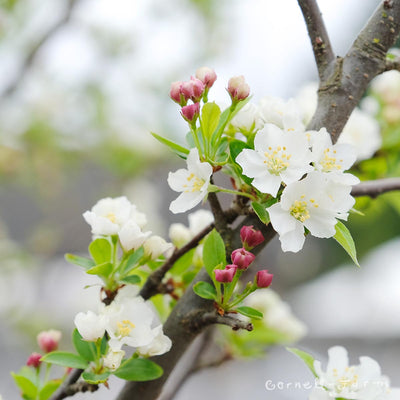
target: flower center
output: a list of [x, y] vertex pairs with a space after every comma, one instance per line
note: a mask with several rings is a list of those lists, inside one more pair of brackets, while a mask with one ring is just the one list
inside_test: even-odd
[[183, 185], [184, 188], [187, 188], [183, 191], [188, 192], [193, 192], [200, 191], [203, 186], [205, 183], [206, 182], [202, 179], [196, 176], [195, 174], [191, 173], [187, 178], [188, 184]]
[[[328, 148], [324, 150], [324, 154], [323, 159], [319, 162], [322, 167], [323, 172], [330, 172], [336, 170], [341, 170], [342, 166], [338, 163], [337, 162], [336, 154], [336, 150], [331, 151], [331, 150], [332, 149]], [[342, 158], [339, 162], [343, 162]]]
[[346, 367], [344, 374], [340, 377], [336, 368], [333, 371], [334, 378], [336, 379], [336, 383], [335, 387], [338, 392], [345, 391], [343, 390], [348, 389], [352, 387], [355, 389], [357, 389], [359, 375], [354, 372], [356, 372], [354, 367]]
[[274, 149], [271, 147], [268, 148], [268, 151], [264, 152], [265, 159], [263, 163], [267, 165], [268, 170], [271, 174], [278, 175], [283, 171], [287, 169], [290, 165], [289, 161], [291, 157], [291, 154], [287, 154], [285, 146], [281, 147], [282, 146], [278, 146]]
[[303, 223], [304, 222], [311, 217], [307, 207], [307, 202], [302, 200], [296, 200], [292, 205], [290, 208], [290, 214], [296, 219]]
[[123, 320], [117, 322], [117, 336], [124, 337], [128, 336], [135, 327], [135, 325], [129, 320]]
[[112, 222], [112, 223], [116, 223], [116, 215], [112, 212], [108, 213], [105, 217], [106, 218]]

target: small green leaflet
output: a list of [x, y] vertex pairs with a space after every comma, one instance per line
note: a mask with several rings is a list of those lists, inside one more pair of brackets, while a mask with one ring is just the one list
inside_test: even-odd
[[187, 156], [189, 154], [189, 150], [186, 148], [174, 142], [159, 135], [155, 133], [151, 132], [152, 136], [156, 139], [161, 143], [165, 145], [171, 149], [179, 155]]
[[90, 243], [89, 248], [89, 252], [97, 265], [112, 261], [111, 260], [111, 254], [112, 250], [110, 242], [107, 239], [103, 238], [98, 238]]
[[84, 341], [81, 336], [77, 329], [74, 329], [72, 336], [73, 345], [80, 356], [84, 359], [88, 361], [95, 361], [97, 358], [97, 350], [96, 346], [94, 342]]
[[147, 359], [132, 358], [125, 361], [121, 365], [114, 373], [118, 378], [126, 380], [131, 381], [147, 381], [156, 379], [162, 376], [163, 370], [159, 365]]
[[315, 377], [318, 377], [315, 371], [314, 366], [314, 357], [308, 353], [305, 352], [301, 350], [295, 348], [291, 348], [287, 347], [286, 349], [290, 352], [294, 354], [304, 361]]
[[262, 223], [263, 222], [264, 224], [268, 224], [270, 221], [269, 215], [267, 209], [266, 211], [266, 207], [261, 204], [256, 202], [252, 202], [252, 207], [256, 214]]
[[142, 281], [141, 280], [140, 276], [136, 275], [129, 275], [121, 279], [121, 282], [129, 284], [138, 284]]
[[16, 384], [20, 389], [24, 395], [28, 397], [28, 398], [35, 399], [37, 395], [37, 389], [36, 385], [29, 380], [29, 379], [24, 376], [16, 374], [12, 372], [11, 373], [11, 374]]
[[201, 281], [199, 282], [198, 282], [193, 286], [193, 290], [199, 297], [210, 300], [214, 300], [217, 296], [216, 290], [213, 285], [207, 282]]
[[214, 278], [213, 271], [219, 264], [226, 265], [226, 254], [224, 242], [222, 238], [218, 232], [214, 228], [206, 238], [204, 242], [203, 253], [203, 260], [205, 268], [212, 279]]
[[140, 248], [139, 248], [130, 255], [127, 260], [122, 263], [121, 268], [121, 274], [123, 275], [127, 275], [133, 268], [137, 266], [137, 264], [143, 256], [144, 254], [144, 249], [142, 245]]
[[86, 271], [87, 274], [103, 276], [107, 277], [111, 274], [113, 267], [111, 263], [109, 262], [104, 262], [104, 263], [97, 265], [91, 268]]
[[72, 264], [80, 266], [86, 269], [90, 269], [91, 267], [95, 266], [95, 262], [87, 258], [68, 253], [64, 255], [66, 260], [67, 261]]
[[342, 246], [352, 259], [355, 264], [359, 267], [360, 267], [357, 257], [355, 245], [354, 241], [348, 229], [342, 222], [338, 221], [335, 227], [336, 231], [336, 234], [334, 235], [334, 239]]
[[61, 379], [54, 379], [52, 380], [47, 382], [40, 391], [39, 394], [39, 400], [48, 400], [51, 396], [58, 388], [61, 385], [62, 381]]
[[263, 313], [251, 307], [246, 306], [242, 306], [235, 309], [237, 312], [247, 317], [257, 320], [259, 320], [263, 318]]
[[83, 371], [82, 377], [85, 381], [91, 384], [99, 384], [105, 382], [111, 374], [110, 372], [106, 372], [102, 374], [94, 374], [93, 372], [89, 372], [85, 371], [84, 373]]
[[218, 105], [214, 102], [209, 102], [204, 105], [202, 110], [201, 117], [201, 126], [203, 135], [208, 142], [211, 138], [213, 133], [217, 127], [221, 116], [221, 111]]
[[83, 358], [79, 355], [67, 352], [56, 351], [47, 354], [42, 357], [41, 360], [42, 361], [52, 364], [60, 365], [61, 366], [74, 368], [81, 369], [86, 369], [88, 366], [88, 362]]

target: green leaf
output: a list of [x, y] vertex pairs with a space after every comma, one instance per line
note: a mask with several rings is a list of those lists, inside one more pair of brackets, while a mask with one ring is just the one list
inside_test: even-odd
[[80, 266], [86, 269], [88, 269], [94, 266], [95, 264], [95, 262], [87, 258], [68, 253], [69, 254], [65, 254], [65, 260], [72, 264]]
[[54, 379], [52, 380], [47, 382], [42, 388], [39, 393], [39, 400], [48, 400], [51, 396], [58, 388], [61, 385], [62, 381], [61, 379]]
[[25, 376], [19, 375], [12, 372], [11, 373], [11, 374], [16, 384], [25, 396], [32, 399], [36, 399], [37, 395], [37, 388], [35, 384]]
[[114, 373], [118, 378], [130, 381], [147, 381], [156, 379], [162, 376], [163, 370], [159, 365], [147, 359], [132, 358], [122, 363], [120, 367]]
[[90, 243], [89, 248], [89, 252], [97, 265], [112, 261], [111, 260], [112, 248], [110, 243], [107, 239], [103, 238], [99, 238]]
[[296, 348], [291, 348], [287, 347], [286, 349], [290, 352], [294, 354], [304, 361], [307, 366], [311, 371], [315, 377], [318, 377], [315, 371], [314, 366], [314, 357], [308, 353], [305, 352]]
[[209, 283], [207, 282], [201, 281], [196, 283], [193, 287], [193, 291], [200, 297], [206, 299], [212, 300], [216, 299], [217, 295], [215, 287]]
[[112, 373], [107, 371], [107, 372], [100, 374], [96, 374], [92, 372], [90, 372], [86, 371], [82, 373], [82, 378], [87, 382], [91, 384], [100, 384], [105, 382], [111, 374]]
[[155, 133], [151, 132], [152, 136], [156, 139], [161, 143], [165, 145], [171, 149], [179, 155], [182, 155], [186, 156], [189, 154], [189, 150], [186, 148], [174, 142], [159, 135]]
[[84, 341], [81, 336], [77, 329], [74, 329], [72, 336], [73, 345], [80, 356], [84, 359], [88, 361], [95, 361], [97, 358], [97, 349], [95, 343], [93, 342]]
[[170, 270], [169, 273], [176, 276], [180, 276], [192, 265], [193, 261], [193, 257], [196, 250], [195, 248], [186, 253], [175, 262], [173, 266]]
[[211, 138], [213, 133], [217, 127], [221, 116], [221, 111], [218, 105], [214, 102], [209, 102], [204, 105], [202, 109], [201, 117], [201, 124], [203, 136], [208, 142]]
[[91, 268], [86, 271], [87, 274], [103, 276], [107, 277], [111, 274], [113, 267], [111, 263], [109, 262], [104, 262], [104, 263], [97, 265]]
[[246, 306], [242, 306], [237, 308], [234, 310], [245, 316], [256, 320], [259, 320], [263, 318], [263, 313], [251, 307]]
[[41, 359], [41, 361], [66, 367], [81, 369], [86, 369], [88, 366], [88, 362], [84, 358], [79, 355], [67, 352], [55, 351], [44, 355]]
[[129, 284], [139, 284], [141, 282], [141, 278], [137, 275], [129, 275], [121, 279], [121, 282]]
[[252, 202], [252, 207], [258, 217], [264, 224], [268, 224], [270, 221], [269, 214], [265, 207], [261, 204], [256, 202]]
[[144, 254], [144, 247], [142, 246], [139, 248], [130, 255], [126, 261], [122, 263], [121, 268], [121, 275], [127, 275], [133, 268], [137, 266], [137, 264], [143, 256]]
[[206, 238], [204, 242], [203, 253], [203, 259], [204, 265], [208, 273], [213, 280], [214, 278], [213, 271], [217, 265], [221, 264], [226, 265], [226, 254], [224, 242], [222, 238], [218, 232], [214, 228]]
[[355, 264], [359, 267], [360, 267], [357, 257], [355, 245], [354, 241], [348, 229], [342, 222], [338, 221], [335, 227], [336, 231], [336, 234], [334, 235], [334, 239], [342, 246], [352, 259]]
[[244, 149], [251, 149], [251, 147], [249, 145], [242, 141], [238, 140], [232, 140], [229, 144], [230, 153], [232, 161], [235, 162], [237, 161], [235, 161], [237, 157], [242, 151]]

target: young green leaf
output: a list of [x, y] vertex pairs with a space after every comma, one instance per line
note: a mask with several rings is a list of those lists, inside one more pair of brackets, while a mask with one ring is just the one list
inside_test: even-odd
[[112, 265], [110, 262], [104, 262], [104, 263], [97, 265], [91, 268], [86, 271], [87, 274], [103, 276], [108, 277], [112, 271], [113, 266]]
[[242, 306], [237, 308], [234, 310], [241, 314], [252, 319], [259, 320], [263, 318], [263, 313], [251, 307], [246, 306]]
[[42, 388], [39, 393], [39, 400], [48, 400], [51, 396], [58, 388], [61, 385], [62, 381], [61, 379], [54, 379], [49, 381], [42, 387]]
[[186, 253], [175, 262], [173, 266], [170, 270], [169, 273], [175, 276], [181, 276], [193, 263], [193, 257], [196, 250], [197, 249], [192, 249]]
[[127, 275], [133, 268], [137, 266], [137, 264], [143, 256], [144, 254], [144, 249], [142, 245], [140, 248], [139, 248], [130, 255], [126, 261], [122, 263], [121, 268], [121, 275]]
[[84, 257], [79, 256], [72, 254], [67, 253], [66, 255], [65, 253], [65, 260], [72, 264], [80, 266], [86, 269], [88, 269], [96, 265], [94, 261]]
[[91, 255], [96, 264], [102, 264], [106, 262], [110, 262], [111, 258], [112, 248], [110, 243], [107, 239], [103, 238], [98, 238], [90, 243], [89, 248], [89, 252]]
[[23, 395], [30, 399], [36, 399], [37, 395], [37, 388], [35, 384], [30, 380], [27, 377], [11, 372], [11, 374], [17, 386], [18, 386], [21, 391]]
[[147, 359], [132, 358], [122, 363], [120, 367], [113, 374], [122, 379], [132, 381], [148, 381], [156, 379], [162, 376], [163, 370], [159, 365]]
[[203, 260], [205, 268], [212, 279], [214, 278], [213, 271], [217, 265], [221, 264], [226, 265], [226, 256], [225, 245], [223, 240], [219, 233], [215, 229], [214, 228], [206, 238], [204, 242], [203, 253]]
[[100, 384], [105, 382], [111, 374], [110, 372], [106, 372], [101, 374], [96, 374], [92, 372], [88, 371], [86, 371], [82, 373], [82, 378], [87, 382], [91, 384]]
[[200, 297], [206, 299], [212, 300], [216, 299], [217, 295], [215, 287], [209, 283], [207, 282], [201, 281], [196, 283], [193, 287], [193, 291]]
[[141, 282], [141, 278], [137, 275], [129, 275], [121, 279], [121, 282], [129, 284], [139, 284]]
[[314, 357], [308, 353], [305, 352], [301, 350], [295, 348], [291, 348], [287, 347], [286, 349], [290, 352], [294, 354], [304, 361], [307, 366], [311, 371], [315, 377], [318, 377], [315, 371], [314, 366]]
[[42, 357], [41, 361], [66, 367], [76, 368], [81, 369], [86, 369], [88, 366], [88, 362], [84, 358], [79, 355], [67, 352], [56, 351], [47, 354]]
[[251, 204], [253, 209], [260, 220], [262, 222], [265, 224], [267, 224], [271, 221], [270, 220], [268, 212], [265, 207], [261, 204], [256, 202], [252, 202], [252, 204]]
[[338, 221], [335, 227], [336, 231], [336, 234], [334, 235], [334, 239], [342, 246], [352, 259], [355, 264], [359, 267], [360, 267], [357, 257], [355, 245], [354, 241], [348, 229], [342, 222]]
[[151, 132], [152, 136], [156, 139], [161, 143], [165, 145], [171, 149], [179, 155], [182, 155], [186, 157], [189, 153], [188, 149], [174, 142], [159, 135], [155, 133]]
[[77, 329], [74, 329], [72, 336], [73, 345], [80, 356], [84, 359], [88, 361], [95, 361], [97, 358], [97, 349], [95, 343], [93, 342], [84, 341], [81, 336]]
[[221, 110], [217, 104], [213, 102], [208, 102], [203, 106], [201, 116], [201, 122], [202, 132], [204, 137], [209, 142], [213, 133], [218, 125], [221, 114]]

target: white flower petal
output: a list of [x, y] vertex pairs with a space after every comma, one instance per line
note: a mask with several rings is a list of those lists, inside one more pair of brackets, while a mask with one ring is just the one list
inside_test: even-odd
[[304, 244], [305, 240], [304, 229], [301, 223], [296, 221], [295, 229], [279, 236], [279, 239], [281, 243], [282, 250], [285, 252], [289, 251], [292, 252], [297, 252], [301, 250]]
[[183, 212], [187, 211], [191, 209], [201, 202], [203, 198], [207, 195], [207, 192], [182, 192], [178, 197], [178, 198], [171, 202], [169, 209], [174, 214]]

